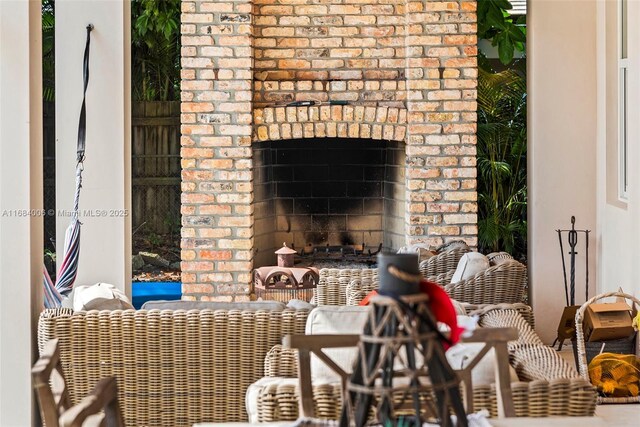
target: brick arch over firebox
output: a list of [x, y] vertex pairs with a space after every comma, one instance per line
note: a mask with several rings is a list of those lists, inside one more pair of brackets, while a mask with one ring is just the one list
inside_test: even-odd
[[407, 134], [407, 112], [405, 108], [400, 108], [381, 106], [326, 105], [326, 106], [270, 107], [254, 109], [254, 124], [253, 141], [282, 140], [306, 138], [360, 138], [404, 142]]
[[[403, 141], [406, 155], [405, 241], [432, 244], [462, 238], [475, 246], [477, 238], [476, 149], [477, 24], [475, 0], [182, 0], [182, 48], [182, 116], [182, 270], [183, 294], [186, 299], [246, 300], [255, 260], [256, 228], [253, 149], [264, 140], [303, 139], [340, 137]], [[348, 101], [348, 106], [289, 108], [273, 107], [297, 101]], [[366, 117], [368, 107], [376, 110], [375, 120]], [[324, 121], [322, 112], [331, 113], [331, 120]], [[397, 107], [398, 123], [388, 119], [395, 114]]]

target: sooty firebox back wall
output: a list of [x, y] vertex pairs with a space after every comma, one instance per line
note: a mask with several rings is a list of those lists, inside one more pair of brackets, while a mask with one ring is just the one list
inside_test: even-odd
[[285, 242], [294, 244], [298, 250], [305, 246], [344, 245], [363, 244], [374, 248], [381, 243], [388, 248], [396, 248], [401, 245], [404, 234], [405, 161], [404, 144], [399, 142], [356, 139], [323, 138], [319, 139], [292, 140], [256, 143], [253, 150], [254, 170], [255, 266], [266, 265], [274, 263], [273, 251]]

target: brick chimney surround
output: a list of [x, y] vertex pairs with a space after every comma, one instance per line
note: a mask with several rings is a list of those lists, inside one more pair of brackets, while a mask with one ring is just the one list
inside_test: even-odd
[[477, 33], [475, 0], [182, 0], [182, 104], [181, 108], [182, 206], [182, 279], [183, 300], [249, 301], [252, 268], [276, 261], [272, 252], [286, 242], [298, 248], [309, 245], [350, 244], [382, 245], [391, 250], [412, 242], [436, 245], [452, 239], [464, 239], [471, 245], [477, 244], [476, 141]]

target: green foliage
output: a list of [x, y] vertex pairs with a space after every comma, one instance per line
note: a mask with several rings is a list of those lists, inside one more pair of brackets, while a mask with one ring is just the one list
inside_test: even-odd
[[154, 248], [158, 246], [162, 243], [162, 239], [159, 235], [154, 232], [150, 232], [145, 236], [148, 243]]
[[55, 37], [54, 0], [42, 0], [42, 55], [43, 59], [42, 63], [43, 71], [43, 101], [55, 101]]
[[478, 16], [478, 38], [490, 40], [493, 46], [497, 46], [500, 61], [505, 65], [510, 64], [513, 59], [515, 50], [525, 52], [526, 35], [525, 18], [521, 16], [516, 22], [507, 11], [513, 6], [506, 0], [478, 0], [477, 14]]
[[526, 162], [527, 140], [526, 121], [527, 115], [526, 96], [526, 79], [523, 73], [510, 69], [494, 74], [480, 68], [478, 83], [478, 135], [477, 152], [479, 228], [479, 246], [481, 251], [486, 252], [503, 250], [511, 253], [518, 258], [526, 254], [527, 226], [526, 222], [527, 202], [527, 179]]
[[180, 22], [181, 0], [132, 0], [132, 91], [134, 100], [149, 101], [158, 101], [179, 100], [180, 72]]

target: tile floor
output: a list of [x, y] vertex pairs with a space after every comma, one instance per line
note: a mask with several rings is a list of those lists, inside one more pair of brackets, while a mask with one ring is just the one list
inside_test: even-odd
[[536, 419], [526, 418], [517, 418], [498, 420], [490, 420], [492, 427], [578, 427], [628, 427], [640, 425], [640, 404], [626, 404], [624, 405], [601, 405], [596, 408], [596, 417], [584, 417], [540, 418]]

